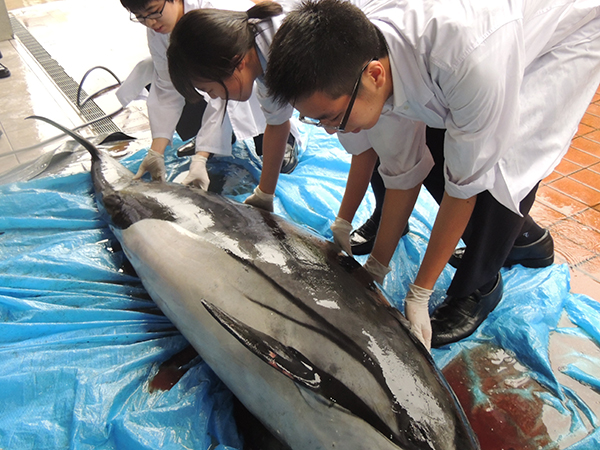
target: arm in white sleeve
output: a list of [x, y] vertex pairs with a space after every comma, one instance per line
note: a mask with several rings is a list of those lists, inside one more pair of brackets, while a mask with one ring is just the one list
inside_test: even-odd
[[180, 118], [186, 100], [177, 92], [170, 79], [168, 71], [168, 64], [166, 54], [168, 40], [168, 36], [159, 34], [149, 29], [148, 32], [148, 43], [154, 66], [154, 72], [150, 91], [147, 102], [150, 125], [153, 138], [165, 138], [171, 141], [177, 124]]
[[225, 100], [219, 98], [215, 99], [205, 96], [207, 101], [207, 105], [203, 115], [201, 126], [196, 137], [196, 153], [203, 152], [227, 156], [231, 155], [232, 129], [231, 123], [228, 115], [225, 109]]

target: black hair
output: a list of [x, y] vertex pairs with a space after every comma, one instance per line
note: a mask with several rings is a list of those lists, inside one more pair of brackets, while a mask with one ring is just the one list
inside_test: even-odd
[[270, 95], [282, 104], [288, 103], [292, 104], [317, 92], [324, 92], [334, 98], [350, 93], [361, 69], [368, 61], [385, 57], [388, 53], [385, 39], [378, 28], [372, 24], [361, 10], [347, 1], [339, 0], [304, 0], [300, 6], [288, 14], [276, 34], [272, 43], [265, 78]]
[[[120, 0], [121, 4], [125, 8], [129, 11], [134, 13], [143, 11], [147, 8], [148, 4], [154, 0]], [[168, 2], [172, 3], [176, 0], [165, 0]]]
[[282, 6], [272, 1], [264, 1], [255, 5], [246, 12], [241, 12], [213, 9], [199, 9], [188, 12], [181, 18], [172, 31], [167, 52], [168, 63], [171, 80], [178, 92], [191, 102], [199, 100], [201, 96], [194, 87], [194, 81], [201, 80], [218, 82], [224, 87], [228, 100], [229, 94], [223, 82], [230, 77], [249, 50], [255, 46], [255, 37], [257, 33], [257, 23], [282, 13]]

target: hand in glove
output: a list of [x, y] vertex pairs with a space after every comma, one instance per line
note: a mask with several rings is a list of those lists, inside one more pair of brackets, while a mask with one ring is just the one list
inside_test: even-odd
[[433, 290], [426, 289], [416, 285], [411, 284], [405, 300], [405, 314], [411, 325], [411, 331], [424, 345], [429, 351], [431, 348], [432, 330], [428, 308], [429, 300]]
[[350, 234], [352, 230], [352, 224], [338, 216], [333, 223], [330, 228], [333, 234], [333, 238], [335, 243], [343, 249], [348, 255], [352, 256], [352, 252], [350, 242]]
[[206, 167], [207, 157], [200, 155], [194, 155], [191, 159], [189, 173], [183, 181], [183, 185], [192, 185], [200, 188], [205, 191], [207, 191], [210, 183], [210, 179]]
[[363, 267], [371, 274], [374, 280], [381, 284], [382, 284], [385, 276], [390, 272], [390, 268], [382, 264], [376, 259], [371, 255], [370, 255], [365, 263]]
[[254, 191], [244, 202], [246, 204], [263, 209], [270, 212], [274, 211], [273, 204], [274, 194], [267, 194], [260, 190], [261, 189], [257, 186]]
[[161, 154], [149, 148], [147, 155], [142, 162], [140, 166], [138, 171], [132, 179], [136, 180], [140, 179], [147, 172], [149, 172], [151, 176], [153, 181], [158, 181], [165, 182], [166, 178], [166, 171], [164, 159], [164, 155]]

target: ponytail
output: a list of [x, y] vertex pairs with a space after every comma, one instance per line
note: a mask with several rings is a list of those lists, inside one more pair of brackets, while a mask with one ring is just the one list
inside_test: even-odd
[[258, 31], [256, 24], [282, 13], [283, 9], [278, 3], [271, 1], [262, 1], [245, 12], [211, 9], [199, 9], [190, 11], [181, 18], [172, 31], [167, 52], [168, 63], [171, 80], [177, 91], [189, 101], [198, 101], [201, 97], [194, 87], [194, 81], [199, 79], [217, 82], [223, 86], [229, 95], [223, 81], [231, 76], [248, 51], [255, 46], [255, 37]]
[[267, 0], [256, 4], [247, 11], [247, 15], [249, 19], [254, 19], [263, 20], [279, 15], [283, 13], [283, 9], [281, 5], [273, 1]]

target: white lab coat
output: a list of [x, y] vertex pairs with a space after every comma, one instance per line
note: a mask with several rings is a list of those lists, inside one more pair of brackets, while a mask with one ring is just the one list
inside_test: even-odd
[[[265, 84], [264, 75], [255, 79], [257, 97], [260, 104], [267, 123], [271, 125], [278, 125], [283, 123], [291, 118], [293, 113], [294, 108], [289, 104], [281, 105], [273, 100], [268, 94], [268, 90]], [[258, 57], [262, 67], [264, 74], [267, 66], [269, 51], [273, 38], [283, 19], [284, 14], [262, 21], [258, 25], [259, 30], [255, 39]]]
[[[206, 94], [207, 106], [203, 116], [202, 125], [196, 138], [196, 151], [204, 151], [215, 154], [224, 155], [231, 155], [231, 143], [232, 131], [240, 141], [263, 133], [265, 128], [265, 120], [255, 95], [245, 102], [228, 101], [227, 106], [227, 114], [223, 115], [225, 101], [221, 99], [210, 99]], [[150, 52], [154, 66], [152, 85], [147, 102], [151, 132], [153, 138], [166, 138], [171, 140], [185, 103], [184, 99], [175, 89], [170, 79], [166, 54], [168, 46], [169, 35], [157, 33], [148, 28], [147, 33]], [[250, 0], [183, 0], [184, 6], [184, 13], [195, 9], [206, 8], [215, 8], [232, 10], [245, 11], [254, 5]]]
[[339, 135], [341, 142], [350, 153], [358, 154], [373, 146], [381, 159], [380, 172], [387, 188], [408, 189], [417, 185], [426, 177], [433, 163], [425, 144], [424, 125], [446, 129], [445, 152], [446, 191], [456, 198], [468, 198], [487, 189], [503, 205], [519, 215], [519, 203], [541, 179], [550, 174], [567, 150], [579, 123], [600, 82], [600, 0], [420, 0], [372, 0], [362, 5], [363, 12], [383, 32], [389, 47], [394, 92], [375, 127], [355, 134]]

